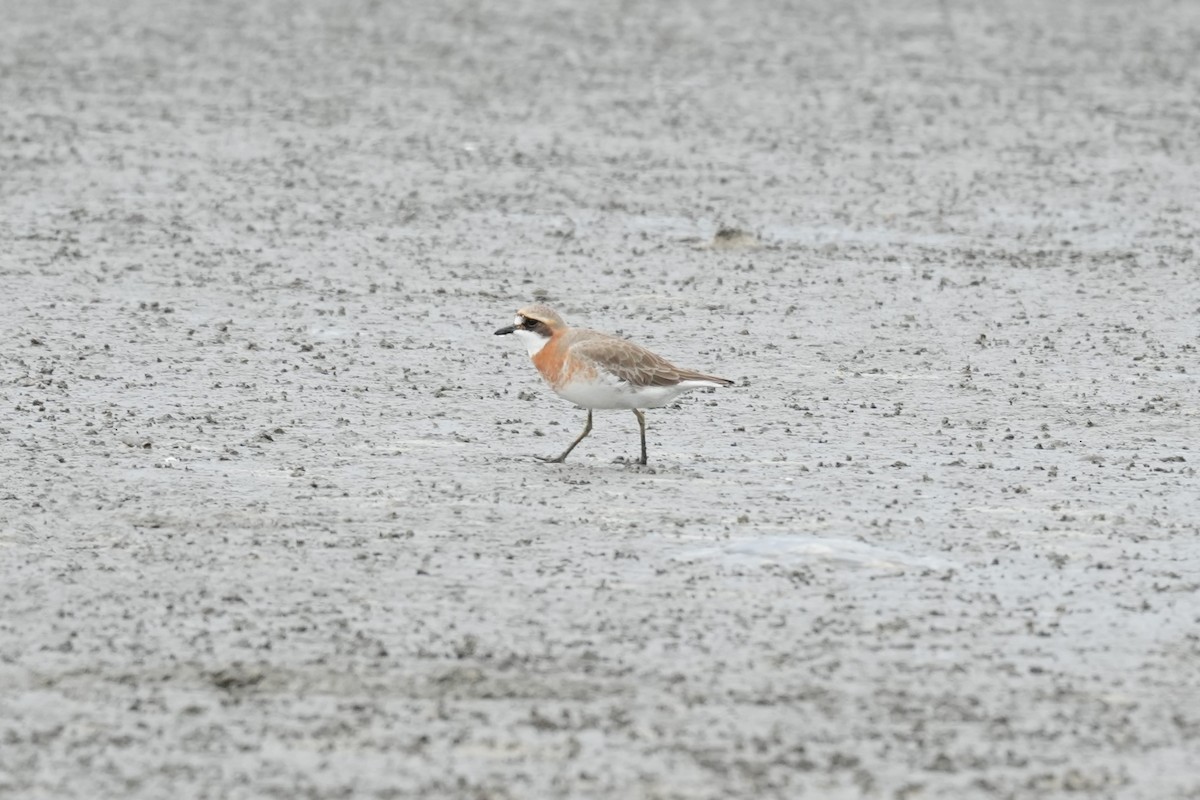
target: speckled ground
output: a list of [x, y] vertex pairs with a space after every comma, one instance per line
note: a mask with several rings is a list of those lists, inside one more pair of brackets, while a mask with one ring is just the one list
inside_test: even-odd
[[[1195, 472], [1200, 412], [1200, 270], [1197, 266], [1200, 6], [1184, 3], [1033, 3], [589, 4], [199, 3], [4, 3], [0, 40], [0, 332], [0, 797], [911, 798], [1200, 798], [1200, 500]], [[570, 321], [631, 336], [681, 364], [738, 381], [649, 413], [651, 465], [636, 468], [637, 426], [631, 413], [598, 413], [595, 430], [564, 465], [540, 464], [579, 432], [584, 414], [548, 393], [517, 343], [490, 334], [533, 297], [555, 305]]]

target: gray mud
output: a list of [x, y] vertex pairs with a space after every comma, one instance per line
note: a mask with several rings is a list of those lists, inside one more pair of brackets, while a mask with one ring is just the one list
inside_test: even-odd
[[[0, 795], [5, 797], [876, 798], [1200, 798], [1200, 591], [1198, 194], [1200, 5], [1185, 3], [816, 3], [786, 10], [767, 3], [605, 4], [194, 3], [6, 2], [0, 34], [3, 350], [0, 366]], [[630, 335], [679, 363], [738, 381], [649, 413], [651, 466], [639, 469], [634, 415], [608, 412], [566, 465], [542, 465], [581, 429], [584, 414], [548, 393], [516, 342], [490, 335], [535, 296], [555, 305], [573, 322]]]

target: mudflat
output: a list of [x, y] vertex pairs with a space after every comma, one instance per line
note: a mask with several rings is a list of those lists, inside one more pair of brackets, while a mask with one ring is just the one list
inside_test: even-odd
[[[1200, 798], [1200, 490], [1200, 363], [1198, 5], [1183, 3], [695, 3], [685, 4], [277, 2], [80, 2], [6, 3], [0, 34], [0, 283], [4, 295], [0, 395], [0, 797], [856, 798]], [[548, 392], [519, 344], [491, 333], [531, 300], [552, 304], [572, 323], [626, 335], [677, 363], [737, 382], [648, 412], [650, 465], [637, 467], [637, 422], [629, 412], [597, 413], [595, 429], [564, 464], [543, 465], [581, 431], [585, 414]]]

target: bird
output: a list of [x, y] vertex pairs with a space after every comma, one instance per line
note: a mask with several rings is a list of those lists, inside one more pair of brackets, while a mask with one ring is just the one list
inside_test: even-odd
[[642, 346], [621, 338], [593, 330], [569, 327], [555, 309], [536, 303], [518, 310], [513, 324], [495, 330], [497, 336], [515, 334], [526, 346], [533, 363], [554, 392], [587, 412], [586, 424], [581, 434], [556, 458], [537, 457], [549, 463], [561, 463], [592, 430], [594, 410], [631, 409], [639, 423], [641, 452], [638, 464], [647, 465], [646, 427], [643, 409], [664, 406], [685, 392], [702, 388], [731, 386], [733, 381], [676, 366]]

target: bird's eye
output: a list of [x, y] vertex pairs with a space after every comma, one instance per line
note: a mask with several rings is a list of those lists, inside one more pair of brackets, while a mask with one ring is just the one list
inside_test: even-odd
[[538, 322], [537, 320], [528, 318], [522, 323], [522, 327], [532, 330], [537, 326]]

